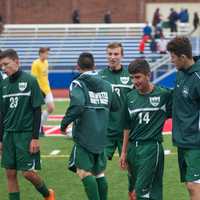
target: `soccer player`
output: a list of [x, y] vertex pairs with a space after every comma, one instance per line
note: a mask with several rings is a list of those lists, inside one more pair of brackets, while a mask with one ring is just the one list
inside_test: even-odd
[[36, 190], [41, 193], [45, 200], [53, 200], [55, 199], [53, 190], [48, 189], [41, 177], [34, 171], [40, 169], [40, 148], [38, 139], [41, 116], [41, 107], [43, 103], [43, 98], [36, 79], [20, 69], [18, 56], [16, 51], [12, 49], [4, 50], [0, 55], [0, 60], [3, 70], [9, 76], [1, 82], [0, 93], [0, 150], [2, 153], [2, 167], [5, 168], [8, 184], [9, 200], [20, 200], [20, 194], [17, 176], [17, 171], [22, 171], [22, 175], [35, 186]]
[[67, 127], [72, 121], [74, 122], [72, 132], [74, 143], [75, 143], [69, 161], [69, 169], [77, 173], [83, 183], [87, 196], [89, 200], [108, 200], [107, 193], [108, 188], [106, 179], [104, 175], [104, 171], [106, 167], [106, 163], [107, 159], [105, 153], [105, 147], [107, 142], [107, 138], [106, 136], [110, 110], [115, 111], [120, 108], [120, 102], [116, 94], [112, 89], [111, 85], [106, 81], [102, 80], [98, 73], [94, 71], [94, 59], [91, 53], [83, 53], [79, 56], [77, 68], [81, 74], [80, 76], [71, 83], [70, 90], [70, 104], [61, 123], [61, 131], [64, 133]]
[[[102, 78], [102, 79], [106, 80], [111, 83], [112, 87], [119, 97], [121, 102], [121, 107], [119, 111], [117, 112], [110, 112], [109, 123], [107, 132], [108, 142], [107, 146], [106, 147], [106, 152], [108, 160], [112, 160], [112, 158], [116, 149], [118, 150], [119, 157], [121, 154], [123, 139], [123, 131], [125, 120], [125, 108], [124, 103], [126, 94], [130, 91], [133, 87], [128, 71], [122, 64], [122, 59], [124, 54], [123, 47], [121, 43], [113, 42], [115, 43], [110, 43], [107, 47], [107, 53], [108, 67], [101, 71], [99, 73]], [[133, 190], [131, 189], [130, 188], [129, 192]], [[130, 197], [131, 193], [129, 193]], [[128, 178], [130, 178], [129, 175]]]
[[167, 49], [171, 55], [171, 60], [174, 65], [178, 71], [176, 77], [176, 82], [173, 95], [173, 112], [172, 116], [173, 122], [173, 127], [172, 136], [174, 145], [177, 146], [180, 175], [181, 182], [185, 182], [191, 200], [200, 200], [200, 62], [198, 61], [195, 63], [192, 57], [192, 47], [190, 42], [188, 38], [184, 37], [177, 37], [168, 42]]
[[40, 131], [43, 135], [43, 126], [46, 122], [50, 113], [52, 113], [55, 107], [52, 93], [50, 87], [48, 77], [48, 54], [50, 50], [50, 49], [46, 47], [43, 47], [39, 49], [39, 58], [37, 59], [32, 63], [31, 74], [35, 76], [39, 84], [39, 86], [41, 90], [44, 97], [45, 103], [47, 106], [47, 110], [43, 110], [42, 112], [41, 123], [41, 127]]
[[[162, 131], [165, 120], [171, 115], [172, 100], [171, 91], [154, 85], [150, 81], [150, 66], [146, 60], [138, 59], [129, 64], [128, 68], [129, 72], [132, 77], [135, 88], [127, 94], [126, 105], [127, 103], [126, 127], [124, 134], [123, 146], [120, 161], [121, 168], [125, 169], [127, 166], [132, 178], [132, 186], [137, 200], [151, 199], [156, 200], [163, 200], [162, 191], [162, 183], [164, 163], [164, 153], [162, 143], [163, 139], [162, 135]], [[136, 199], [133, 196], [132, 199]]]

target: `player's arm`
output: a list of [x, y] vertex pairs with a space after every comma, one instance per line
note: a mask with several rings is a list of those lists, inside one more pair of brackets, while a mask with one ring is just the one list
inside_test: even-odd
[[37, 81], [34, 77], [30, 83], [31, 87], [31, 101], [32, 111], [33, 115], [32, 138], [29, 148], [30, 153], [34, 153], [38, 152], [40, 147], [39, 142], [39, 133], [41, 121], [41, 107], [44, 103], [44, 100], [41, 92]]
[[30, 153], [34, 153], [38, 152], [40, 148], [39, 141], [39, 133], [41, 121], [41, 107], [39, 106], [40, 107], [33, 108], [33, 126], [32, 139], [30, 145]]
[[67, 110], [66, 111], [65, 115], [61, 122], [61, 126], [60, 128], [63, 133], [65, 133], [65, 131], [68, 125], [79, 117], [84, 110], [85, 100], [85, 96], [82, 89], [80, 85], [74, 85], [72, 82], [72, 89], [70, 89], [70, 104]]
[[120, 161], [120, 165], [121, 169], [125, 170], [126, 168], [127, 170], [127, 160], [126, 162], [127, 149], [129, 137], [129, 129], [125, 129], [124, 132], [123, 137], [124, 135], [123, 139], [122, 152], [121, 151]]
[[172, 110], [173, 96], [173, 90], [169, 89], [166, 97], [167, 101], [166, 106], [166, 110], [167, 118], [171, 118], [172, 116]]
[[31, 74], [36, 77], [38, 76], [37, 64], [34, 62], [32, 64], [31, 70]]
[[124, 115], [125, 119], [124, 130], [124, 134], [122, 149], [120, 160], [120, 165], [121, 169], [126, 169], [127, 167], [126, 154], [127, 156], [127, 149], [129, 138], [130, 127], [131, 121], [130, 116], [128, 110], [128, 105], [127, 100], [126, 98], [125, 105], [125, 117]]

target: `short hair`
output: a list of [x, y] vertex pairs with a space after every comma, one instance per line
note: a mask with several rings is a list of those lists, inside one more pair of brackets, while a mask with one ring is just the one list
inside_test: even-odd
[[180, 57], [181, 55], [185, 55], [189, 58], [191, 59], [192, 57], [192, 47], [190, 41], [187, 37], [181, 36], [177, 37], [176, 37], [171, 40], [167, 45], [167, 50], [172, 53], [174, 53], [176, 56]]
[[6, 58], [7, 57], [13, 60], [18, 59], [19, 59], [19, 57], [17, 53], [14, 49], [6, 49], [8, 50], [1, 51], [0, 54], [0, 59]]
[[78, 64], [81, 69], [92, 69], [95, 65], [94, 57], [92, 57], [94, 56], [90, 53], [83, 52], [85, 53], [81, 53], [78, 59]]
[[150, 66], [148, 62], [146, 60], [142, 59], [137, 59], [133, 61], [128, 65], [128, 70], [130, 74], [143, 73], [141, 74], [147, 75], [151, 72], [150, 70]]
[[50, 51], [50, 48], [48, 47], [41, 47], [39, 50], [39, 54], [44, 53]]
[[124, 53], [123, 47], [122, 43], [116, 42], [112, 42], [114, 43], [110, 43], [107, 45], [107, 49], [110, 49], [121, 48], [121, 55], [125, 54]]

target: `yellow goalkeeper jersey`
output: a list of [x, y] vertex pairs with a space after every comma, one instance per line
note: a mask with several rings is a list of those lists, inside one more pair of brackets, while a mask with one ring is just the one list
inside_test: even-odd
[[41, 59], [36, 59], [38, 60], [33, 61], [31, 70], [31, 74], [36, 77], [37, 80], [39, 84], [40, 88], [45, 94], [46, 95], [51, 92], [50, 85], [49, 87], [48, 72], [48, 62], [47, 60], [43, 61], [39, 60]]

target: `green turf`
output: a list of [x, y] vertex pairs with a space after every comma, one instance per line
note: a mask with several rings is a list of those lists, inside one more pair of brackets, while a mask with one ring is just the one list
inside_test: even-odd
[[[56, 192], [57, 200], [87, 200], [81, 182], [78, 177], [67, 169], [67, 165], [68, 157], [70, 153], [73, 143], [71, 139], [67, 139], [64, 137], [45, 137], [41, 139], [42, 168], [40, 174], [44, 179], [49, 187], [53, 188]], [[184, 185], [180, 183], [179, 179], [179, 175], [177, 163], [177, 155], [176, 150], [171, 144], [171, 136], [167, 134], [164, 138], [164, 147], [172, 152], [170, 155], [165, 156], [164, 188], [164, 200], [188, 200], [189, 198]], [[108, 178], [109, 188], [109, 200], [127, 200], [127, 173], [119, 169], [118, 158], [116, 155], [113, 160], [108, 162], [106, 173]], [[20, 186], [21, 190], [21, 200], [42, 200], [43, 198], [37, 193], [32, 185], [22, 178], [21, 174], [19, 173]], [[4, 169], [0, 168], [0, 200], [8, 200], [7, 196], [6, 181], [4, 173]], [[68, 102], [56, 102], [56, 110], [53, 114], [64, 114]], [[54, 150], [60, 150], [59, 156], [50, 156], [50, 153]]]

